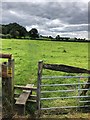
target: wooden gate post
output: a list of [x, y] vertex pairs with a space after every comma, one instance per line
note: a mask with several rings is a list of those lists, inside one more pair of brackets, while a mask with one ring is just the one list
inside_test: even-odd
[[41, 86], [40, 88], [41, 83], [42, 71], [43, 65], [43, 61], [39, 61], [38, 64], [38, 74], [37, 87], [37, 105], [38, 115], [38, 119], [40, 116], [40, 90]]
[[8, 62], [3, 63], [2, 68], [2, 118], [5, 119], [10, 119], [8, 120], [12, 119], [13, 113], [13, 106], [14, 100], [13, 102], [14, 98], [14, 83], [13, 85], [14, 81], [13, 83], [14, 73], [14, 60], [10, 59], [8, 59]]

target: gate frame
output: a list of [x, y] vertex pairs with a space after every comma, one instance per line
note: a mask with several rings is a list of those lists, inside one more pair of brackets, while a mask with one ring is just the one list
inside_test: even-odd
[[[38, 71], [37, 86], [37, 110], [38, 114], [37, 112], [38, 116], [38, 119], [40, 117], [41, 107], [40, 101], [41, 95], [41, 80], [45, 77], [42, 77], [42, 73], [43, 69], [53, 70], [54, 71], [58, 71], [70, 73], [78, 73], [76, 74], [83, 73], [90, 74], [90, 70], [85, 69], [71, 66], [60, 64], [48, 64], [44, 63], [41, 59], [38, 63]], [[88, 90], [90, 86], [90, 77], [89, 75], [88, 79], [87, 83], [86, 83], [82, 92], [80, 95], [81, 97], [81, 95], [85, 95]], [[80, 79], [80, 76], [79, 77]]]

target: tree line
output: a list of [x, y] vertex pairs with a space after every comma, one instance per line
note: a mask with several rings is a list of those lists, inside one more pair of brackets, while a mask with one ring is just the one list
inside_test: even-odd
[[46, 36], [40, 35], [37, 29], [35, 28], [31, 28], [31, 30], [29, 31], [26, 30], [26, 28], [16, 23], [9, 23], [11, 24], [4, 25], [0, 25], [0, 38], [6, 38], [10, 39], [11, 38], [20, 39], [24, 38], [22, 39], [28, 39], [26, 38], [30, 39], [34, 39], [45, 40], [51, 40], [55, 41], [53, 40], [58, 41], [69, 41], [67, 42], [72, 41], [78, 41], [76, 42], [80, 41], [78, 42], [82, 41], [80, 42], [85, 41], [90, 41], [88, 40], [87, 40], [84, 38], [85, 39], [77, 38], [76, 37], [72, 39], [73, 38], [67, 37], [61, 37], [60, 35], [56, 35], [56, 37], [54, 38], [51, 36]]
[[4, 25], [0, 25], [0, 37], [3, 38], [16, 38], [14, 39], [19, 38], [21, 39], [22, 38], [30, 37], [31, 39], [35, 39], [39, 37], [39, 34], [37, 29], [36, 28], [32, 28], [29, 32], [26, 30], [27, 29], [22, 26], [16, 23], [9, 23], [11, 24]]

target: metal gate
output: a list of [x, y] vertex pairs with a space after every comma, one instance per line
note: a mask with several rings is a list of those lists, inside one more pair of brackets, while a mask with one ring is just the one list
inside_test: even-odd
[[[38, 65], [38, 84], [37, 97], [37, 101], [38, 113], [39, 117], [42, 111], [46, 111], [50, 110], [56, 112], [54, 111], [58, 111], [58, 114], [65, 113], [65, 112], [67, 113], [71, 111], [75, 111], [86, 112], [90, 112], [90, 87], [89, 89], [90, 83], [90, 77], [88, 75], [88, 70], [80, 68], [73, 67], [71, 66], [51, 64], [44, 64], [41, 60]], [[58, 71], [61, 71], [69, 73], [77, 73], [75, 74], [76, 75], [72, 74], [68, 76], [48, 76], [44, 75], [43, 77], [42, 72], [43, 68], [46, 69]], [[82, 75], [80, 74], [82, 73], [86, 73], [87, 74]], [[77, 75], [78, 74], [80, 75]]]

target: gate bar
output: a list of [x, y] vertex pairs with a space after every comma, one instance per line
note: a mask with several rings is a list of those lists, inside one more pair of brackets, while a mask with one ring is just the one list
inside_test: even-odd
[[90, 83], [74, 83], [70, 84], [44, 84], [40, 85], [41, 87], [50, 86], [66, 86], [79, 85], [83, 85], [90, 84]]
[[58, 92], [72, 92], [77, 91], [75, 89], [73, 90], [62, 90], [50, 91], [42, 91], [41, 94], [45, 93]]
[[63, 109], [66, 108], [64, 109], [75, 108], [86, 108], [84, 107], [89, 108], [90, 106], [86, 105], [84, 106], [67, 106], [59, 107], [55, 107], [45, 108], [41, 108], [41, 110], [45, 110], [56, 109], [61, 109], [59, 108]]
[[[71, 90], [62, 90], [50, 91], [42, 91], [41, 94], [45, 93], [58, 92], [73, 92], [77, 90], [75, 89]], [[90, 90], [90, 89], [77, 89], [79, 91], [81, 91], [84, 90], [82, 91], [86, 90]]]
[[90, 76], [42, 76], [41, 80], [42, 79], [55, 79], [58, 78], [56, 79], [61, 78], [90, 78]]
[[90, 101], [78, 101], [81, 103], [90, 103]]
[[52, 100], [56, 99], [69, 98], [90, 98], [90, 96], [70, 96], [66, 97], [57, 97], [45, 98], [40, 98], [40, 100]]

